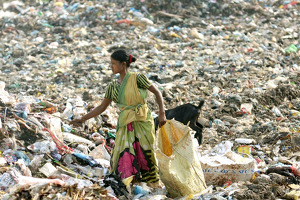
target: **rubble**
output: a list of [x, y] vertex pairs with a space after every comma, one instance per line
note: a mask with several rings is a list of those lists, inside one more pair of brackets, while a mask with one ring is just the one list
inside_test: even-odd
[[[88, 121], [81, 127], [69, 126], [69, 120], [78, 118], [98, 105], [104, 97], [105, 90], [110, 81], [118, 76], [112, 76], [109, 57], [111, 52], [119, 48], [125, 48], [138, 58], [131, 70], [144, 73], [162, 92], [166, 108], [170, 109], [185, 103], [198, 105], [201, 98], [205, 100], [199, 121], [203, 126], [203, 143], [196, 148], [199, 158], [216, 158], [222, 149], [222, 144], [229, 142], [233, 145], [228, 152], [222, 156], [232, 162], [251, 160], [251, 171], [241, 178], [230, 179], [225, 163], [218, 163], [218, 173], [222, 173], [218, 180], [212, 182], [206, 181], [208, 186], [204, 193], [187, 195], [181, 199], [299, 199], [300, 137], [300, 50], [299, 36], [300, 32], [300, 1], [266, 0], [233, 1], [225, 0], [174, 1], [166, 0], [142, 1], [138, 0], [126, 1], [113, 0], [65, 1], [61, 0], [51, 1], [46, 0], [24, 1], [5, 1], [0, 3], [0, 138], [0, 199], [7, 199], [139, 199], [169, 199], [166, 188], [159, 189], [147, 188], [143, 185], [132, 184], [128, 187], [117, 177], [109, 176], [110, 156], [114, 143], [118, 112], [113, 105], [102, 115]], [[148, 103], [152, 111], [158, 111], [154, 96], [150, 96]], [[200, 161], [205, 177], [207, 168]]]

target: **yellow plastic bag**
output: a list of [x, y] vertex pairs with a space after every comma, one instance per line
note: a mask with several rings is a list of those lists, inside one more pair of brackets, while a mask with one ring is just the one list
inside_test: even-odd
[[162, 140], [163, 146], [162, 144], [162, 149], [161, 149], [163, 153], [167, 156], [171, 156], [173, 152], [172, 150], [172, 146], [171, 145], [168, 137], [165, 130], [165, 129], [164, 125], [162, 128], [161, 126], [161, 134]]
[[192, 194], [197, 194], [206, 189], [206, 185], [204, 177], [201, 166], [196, 154], [193, 142], [193, 138], [190, 132], [189, 127], [175, 120], [168, 120], [166, 124], [161, 128], [158, 131], [156, 143], [156, 155], [158, 160], [158, 164], [159, 168], [161, 181], [164, 183], [170, 196], [174, 198], [176, 197], [180, 197]]

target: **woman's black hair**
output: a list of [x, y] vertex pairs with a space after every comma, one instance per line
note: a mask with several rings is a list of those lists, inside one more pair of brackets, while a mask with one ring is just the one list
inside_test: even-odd
[[136, 58], [126, 52], [125, 50], [121, 49], [119, 50], [117, 50], [112, 53], [111, 56], [112, 59], [117, 60], [122, 63], [122, 62], [126, 62], [126, 66], [129, 67], [131, 63], [136, 61]]

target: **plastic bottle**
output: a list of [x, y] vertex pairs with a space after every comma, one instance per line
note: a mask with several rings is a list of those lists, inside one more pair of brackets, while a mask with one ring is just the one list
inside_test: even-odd
[[84, 162], [82, 163], [88, 164], [92, 167], [101, 166], [95, 159], [90, 156], [85, 155], [80, 153], [73, 153], [72, 155], [76, 157], [78, 160], [79, 161]]

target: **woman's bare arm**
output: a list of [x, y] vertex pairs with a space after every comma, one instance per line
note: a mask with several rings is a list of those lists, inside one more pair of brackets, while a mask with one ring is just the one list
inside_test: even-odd
[[165, 109], [164, 107], [163, 98], [160, 91], [154, 86], [153, 85], [149, 87], [148, 90], [153, 93], [156, 97], [156, 100], [158, 104], [159, 108], [159, 125], [162, 126], [166, 123]]
[[106, 110], [107, 106], [108, 107], [112, 100], [107, 98], [104, 98], [104, 99], [101, 104], [85, 115], [83, 116], [79, 119], [74, 120], [70, 122], [72, 124], [77, 123], [81, 123], [91, 118], [95, 117], [99, 115]]

